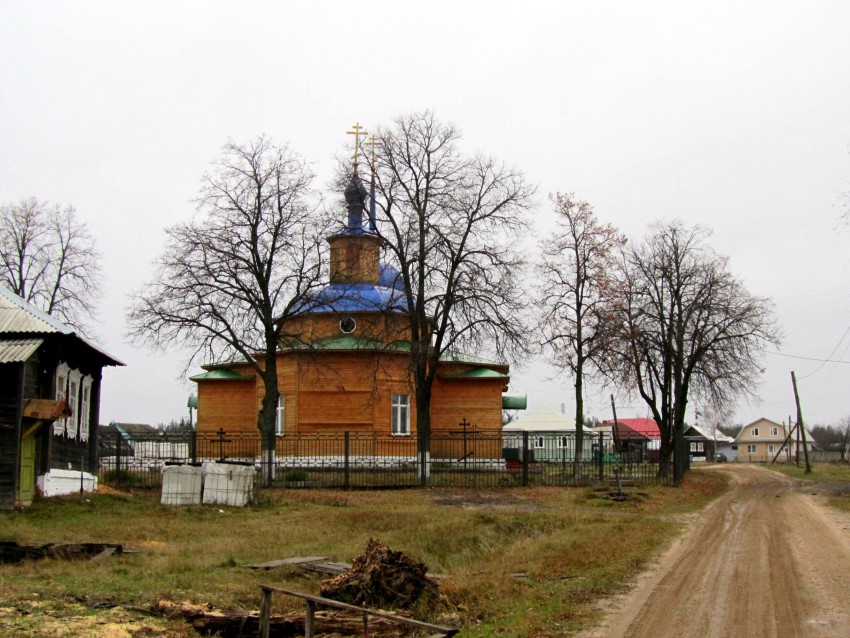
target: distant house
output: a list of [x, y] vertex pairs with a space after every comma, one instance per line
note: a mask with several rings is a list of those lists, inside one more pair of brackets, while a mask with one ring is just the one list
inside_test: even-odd
[[718, 452], [720, 446], [731, 444], [735, 439], [724, 434], [718, 430], [711, 432], [696, 425], [690, 425], [685, 428], [684, 437], [687, 442], [691, 460], [713, 460]]
[[[576, 429], [574, 420], [548, 407], [540, 406], [503, 427], [503, 445], [506, 450], [522, 450], [524, 437], [527, 432], [529, 448], [535, 461], [561, 461], [574, 459], [575, 449], [575, 433]], [[589, 442], [583, 446], [583, 456], [591, 458], [591, 438], [589, 430], [584, 439]]]
[[623, 418], [619, 419], [602, 422], [595, 429], [609, 429], [612, 433], [615, 445], [623, 458], [633, 461], [643, 461], [658, 462], [660, 455], [661, 434], [658, 426], [654, 420], [646, 418]]
[[190, 457], [190, 436], [185, 433], [169, 434], [148, 424], [122, 423], [113, 422], [106, 426], [99, 426], [99, 454], [101, 467], [109, 469], [148, 469], [157, 470], [161, 468], [165, 461], [186, 459]]
[[60, 493], [73, 486], [76, 490], [93, 488], [98, 464], [97, 434], [102, 372], [103, 367], [125, 365], [56, 319], [44, 313], [10, 291], [0, 287], [0, 510], [30, 504], [38, 488], [47, 495]]
[[[764, 418], [760, 418], [742, 428], [738, 435], [730, 446], [731, 460], [759, 463], [770, 462], [776, 457], [778, 461], [788, 461], [795, 459], [798, 448], [796, 433], [788, 441], [787, 445], [783, 445], [788, 437], [789, 429], [783, 424]], [[813, 439], [810, 433], [806, 430], [808, 449], [813, 450]], [[803, 445], [800, 445], [800, 453]]]

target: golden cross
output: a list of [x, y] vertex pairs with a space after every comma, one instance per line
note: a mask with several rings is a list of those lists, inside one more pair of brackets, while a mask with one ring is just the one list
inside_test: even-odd
[[378, 143], [378, 141], [375, 135], [371, 135], [369, 138], [367, 143], [371, 146], [371, 156], [373, 170], [374, 172], [375, 158], [375, 148]]
[[355, 143], [354, 154], [352, 158], [354, 166], [354, 174], [356, 177], [358, 173], [357, 169], [358, 165], [359, 149], [359, 137], [367, 135], [367, 133], [359, 123], [359, 121], [351, 128], [355, 129], [346, 133], [355, 136]]

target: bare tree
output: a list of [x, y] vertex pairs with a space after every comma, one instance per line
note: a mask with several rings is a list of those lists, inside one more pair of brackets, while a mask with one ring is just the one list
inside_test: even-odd
[[313, 201], [310, 186], [313, 177], [300, 157], [267, 138], [260, 137], [242, 146], [229, 142], [205, 179], [197, 201], [200, 215], [195, 221], [167, 228], [167, 245], [158, 261], [157, 275], [138, 295], [128, 315], [133, 338], [157, 346], [176, 344], [192, 350], [187, 367], [195, 360], [217, 361], [235, 357], [248, 363], [262, 380], [265, 389], [257, 424], [263, 436], [267, 461], [272, 461], [276, 409], [279, 396], [276, 357], [280, 338], [298, 336], [281, 334], [288, 320], [308, 308], [312, 293], [322, 286], [321, 267], [325, 252], [324, 228]]
[[[431, 394], [440, 359], [448, 353], [467, 350], [479, 352], [489, 349], [502, 359], [525, 352], [527, 332], [521, 319], [528, 302], [520, 280], [525, 261], [519, 244], [528, 224], [526, 216], [534, 190], [520, 172], [493, 159], [479, 155], [467, 156], [459, 148], [460, 134], [453, 126], [439, 122], [430, 111], [399, 117], [390, 127], [377, 130], [377, 155], [374, 162], [378, 231], [403, 281], [411, 347], [411, 372], [415, 388], [416, 420], [419, 449], [424, 461], [429, 451], [431, 426], [430, 413]], [[425, 465], [423, 461], [421, 480], [425, 480]]]
[[[719, 407], [728, 405], [743, 394], [753, 394], [761, 371], [759, 360], [768, 345], [779, 343], [779, 333], [775, 325], [770, 300], [752, 295], [730, 272], [726, 258], [716, 255], [705, 242], [708, 232], [702, 227], [689, 227], [676, 221], [655, 225], [644, 243], [623, 252], [618, 308], [620, 337], [613, 352], [618, 378], [636, 391], [650, 409], [661, 431], [661, 471], [666, 472], [674, 445], [674, 439], [683, 433], [686, 406], [691, 398]], [[682, 473], [677, 467], [676, 478]]]
[[548, 238], [540, 243], [541, 257], [536, 269], [542, 280], [536, 297], [541, 314], [540, 326], [544, 346], [549, 350], [551, 363], [558, 368], [569, 372], [575, 380], [575, 407], [576, 443], [573, 478], [580, 478], [583, 443], [584, 411], [584, 375], [599, 369], [603, 364], [612, 325], [610, 309], [614, 266], [618, 249], [626, 243], [625, 237], [612, 226], [598, 221], [589, 202], [575, 200], [574, 195], [559, 193], [551, 197], [557, 216], [557, 226]]
[[30, 198], [0, 207], [0, 283], [27, 301], [82, 333], [94, 315], [101, 282], [100, 256], [86, 224], [78, 219], [74, 208]]
[[811, 428], [811, 434], [820, 448], [824, 450], [833, 450], [839, 452], [841, 460], [845, 462], [850, 440], [850, 417], [844, 417], [835, 425], [816, 425]]

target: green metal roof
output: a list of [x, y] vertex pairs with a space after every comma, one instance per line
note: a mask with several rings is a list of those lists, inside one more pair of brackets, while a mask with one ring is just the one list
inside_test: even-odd
[[523, 410], [527, 409], [527, 395], [502, 395], [502, 409], [519, 410]]
[[255, 377], [247, 375], [241, 375], [231, 370], [223, 369], [215, 369], [201, 374], [190, 377], [190, 381], [213, 380], [253, 380]]
[[456, 379], [464, 378], [465, 379], [509, 379], [509, 375], [487, 368], [481, 367], [476, 368], [459, 373], [440, 375], [445, 378]]

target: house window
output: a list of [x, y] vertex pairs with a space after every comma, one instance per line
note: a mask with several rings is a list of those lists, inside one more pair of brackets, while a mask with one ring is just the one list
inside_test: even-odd
[[276, 414], [275, 430], [275, 434], [279, 436], [285, 434], [285, 396], [281, 394], [278, 399]]
[[81, 373], [77, 370], [71, 370], [69, 374], [68, 393], [67, 399], [71, 412], [71, 416], [67, 419], [66, 428], [66, 432], [69, 439], [77, 439], [78, 426], [80, 418], [79, 409], [79, 400]]
[[768, 447], [768, 453], [771, 455], [775, 454], [776, 448], [777, 447], [773, 444], [769, 444]]
[[90, 410], [90, 401], [92, 380], [91, 376], [86, 375], [82, 379], [82, 392], [81, 397], [79, 427], [81, 441], [87, 441], [89, 434]]
[[[61, 363], [57, 366], [56, 375], [56, 380], [54, 398], [58, 401], [62, 401], [66, 400], [67, 394], [67, 390], [69, 367], [66, 363]], [[55, 436], [60, 436], [64, 433], [67, 419], [57, 419], [53, 425], [53, 432]]]
[[699, 452], [704, 452], [703, 442], [691, 442], [690, 445], [690, 452], [694, 453]]
[[748, 444], [747, 447], [747, 453], [750, 454], [755, 454], [756, 452], [756, 445], [752, 444]]
[[752, 431], [752, 436], [759, 436], [759, 429], [757, 428], [753, 428]]
[[558, 436], [557, 439], [557, 448], [562, 449], [568, 448], [569, 447], [568, 443], [569, 437], [567, 436]]
[[410, 435], [410, 396], [406, 394], [398, 394], [394, 393], [392, 396], [392, 434], [397, 435]]
[[772, 436], [777, 436], [778, 434], [778, 428], [776, 427], [772, 427], [770, 430], [771, 437]]
[[543, 436], [536, 436], [532, 438], [532, 445], [533, 449], [543, 449], [545, 446], [545, 440]]

